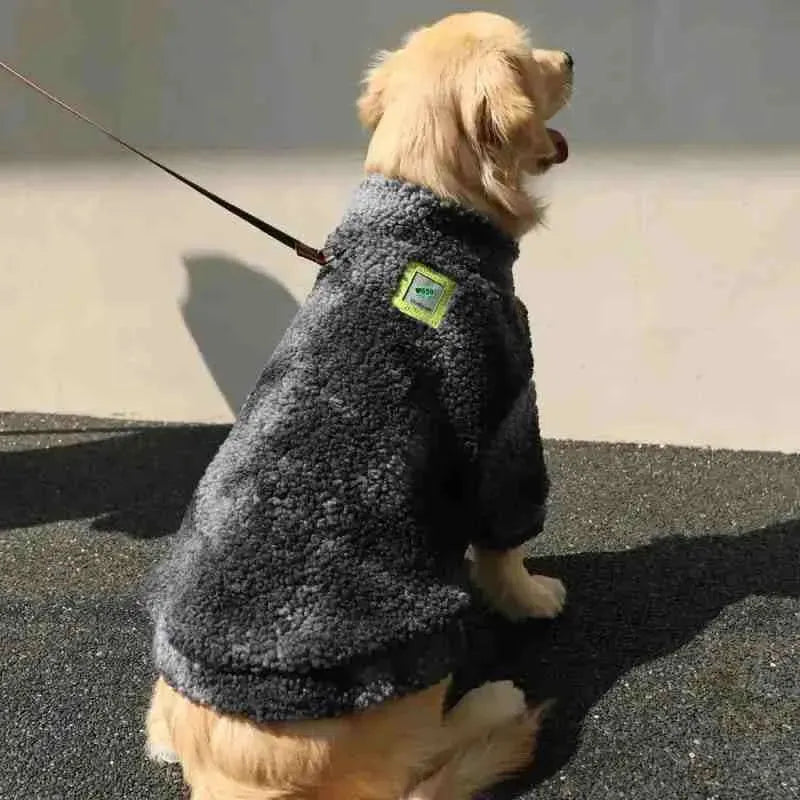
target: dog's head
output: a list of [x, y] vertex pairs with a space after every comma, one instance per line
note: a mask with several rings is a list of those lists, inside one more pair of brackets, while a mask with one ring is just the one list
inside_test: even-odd
[[367, 171], [420, 183], [442, 196], [465, 203], [486, 214], [514, 236], [519, 236], [541, 220], [541, 207], [525, 190], [526, 177], [542, 173], [567, 158], [567, 143], [562, 134], [544, 125], [568, 101], [572, 91], [573, 59], [563, 51], [532, 49], [524, 28], [503, 17], [481, 11], [451, 15], [431, 26], [412, 32], [398, 50], [381, 52], [364, 79], [364, 90], [358, 101], [359, 118], [372, 133], [366, 164]]

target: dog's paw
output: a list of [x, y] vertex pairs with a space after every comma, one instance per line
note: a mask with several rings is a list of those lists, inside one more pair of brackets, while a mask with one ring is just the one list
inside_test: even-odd
[[525, 585], [521, 596], [515, 598], [521, 612], [524, 616], [551, 619], [557, 617], [562, 611], [565, 604], [567, 594], [565, 586], [560, 580], [541, 575], [531, 575]]
[[504, 723], [525, 712], [527, 707], [524, 693], [509, 680], [484, 683], [468, 692], [449, 713], [448, 718], [449, 724], [456, 726], [461, 734], [470, 733], [477, 733]]
[[529, 618], [553, 618], [559, 615], [565, 603], [567, 593], [563, 584], [557, 579], [529, 573], [525, 565], [523, 551], [519, 549], [498, 553], [480, 550], [470, 565], [470, 575], [473, 582], [493, 607], [502, 614], [513, 620]]

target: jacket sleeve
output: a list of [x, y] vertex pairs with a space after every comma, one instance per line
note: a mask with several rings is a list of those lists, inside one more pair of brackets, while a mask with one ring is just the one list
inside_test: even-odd
[[472, 544], [489, 549], [502, 550], [517, 547], [541, 532], [545, 519], [545, 506], [549, 489], [549, 484], [539, 427], [535, 388], [533, 381], [516, 396], [507, 413], [482, 450], [478, 465], [478, 498], [481, 514], [480, 532]]

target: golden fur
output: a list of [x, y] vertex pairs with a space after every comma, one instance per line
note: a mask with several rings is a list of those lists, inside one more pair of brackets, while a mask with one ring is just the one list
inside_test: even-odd
[[156, 684], [147, 720], [148, 742], [151, 756], [157, 760], [175, 760], [168, 757], [173, 752], [181, 764], [185, 781], [192, 787], [192, 800], [399, 800], [403, 798], [464, 800], [500, 777], [514, 772], [529, 762], [542, 710], [527, 710], [522, 693], [508, 682], [488, 683], [469, 693], [443, 720], [442, 709], [447, 682], [356, 715], [334, 720], [258, 725], [245, 718], [226, 715], [187, 700], [159, 678]]
[[544, 123], [564, 105], [571, 94], [571, 74], [563, 51], [532, 50], [523, 29], [509, 20], [487, 12], [453, 15], [432, 26], [412, 33], [399, 51], [381, 53], [365, 80], [365, 90], [358, 102], [360, 121], [373, 132], [366, 159], [367, 170], [425, 185], [441, 197], [452, 199], [486, 214], [513, 236], [519, 237], [541, 221], [541, 205], [526, 192], [525, 177], [545, 171], [557, 153]]
[[[196, 704], [177, 693], [160, 677], [155, 685], [147, 718], [148, 749], [152, 758], [178, 762], [196, 800], [464, 800], [529, 763], [542, 709], [528, 710], [521, 692], [508, 682], [488, 683], [467, 694], [443, 719], [442, 707], [448, 681], [356, 715], [336, 719], [263, 725]], [[561, 51], [532, 50], [521, 27], [493, 13], [455, 14], [410, 35], [399, 51], [383, 53], [367, 75], [358, 107], [361, 120], [372, 133], [365, 169], [423, 185], [438, 194], [484, 213], [515, 238], [541, 221], [541, 206], [524, 189], [527, 176], [540, 174], [558, 159], [558, 148], [544, 122], [563, 106], [571, 92], [571, 68]], [[472, 578], [500, 610], [512, 617], [558, 615], [566, 593], [559, 580], [527, 574], [521, 550], [499, 553], [477, 550], [473, 553]]]

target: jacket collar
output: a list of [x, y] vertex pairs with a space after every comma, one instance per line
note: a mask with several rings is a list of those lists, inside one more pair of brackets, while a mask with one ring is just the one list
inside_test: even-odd
[[414, 254], [415, 259], [451, 263], [459, 269], [478, 273], [507, 290], [513, 291], [512, 267], [519, 254], [519, 243], [482, 214], [451, 201], [442, 199], [425, 187], [376, 174], [370, 174], [358, 186], [338, 227], [328, 238], [325, 249], [335, 257], [354, 247], [387, 239], [395, 247]]

